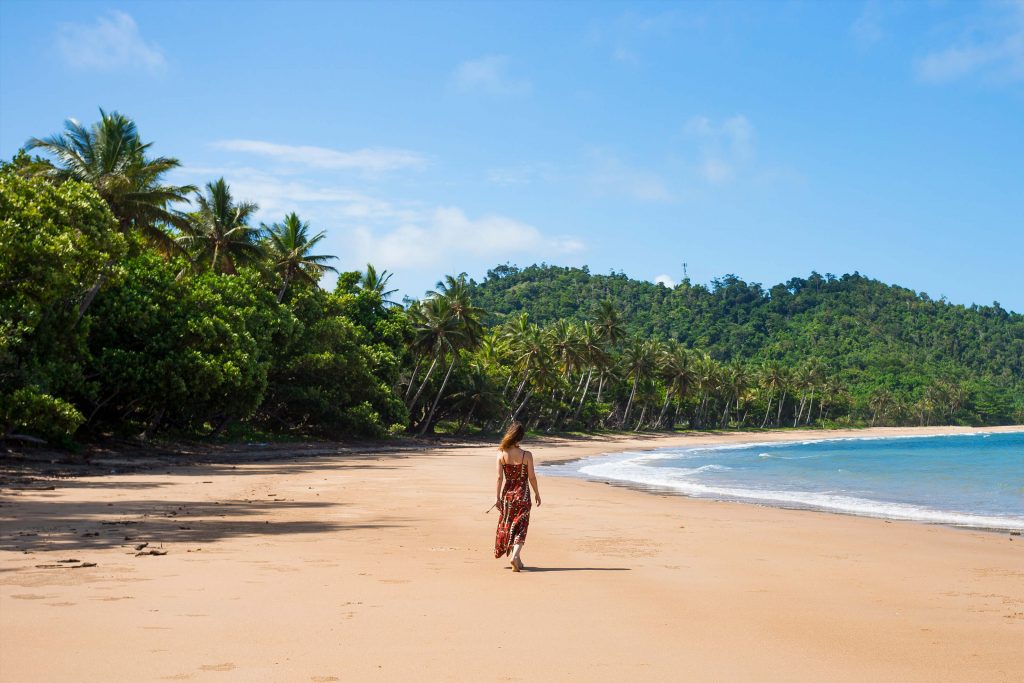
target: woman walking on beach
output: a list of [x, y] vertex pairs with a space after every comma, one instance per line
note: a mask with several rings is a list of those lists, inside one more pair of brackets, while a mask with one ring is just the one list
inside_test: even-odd
[[520, 422], [513, 422], [502, 439], [497, 459], [496, 506], [501, 514], [498, 524], [495, 543], [495, 557], [510, 556], [510, 564], [514, 572], [518, 572], [524, 567], [520, 555], [527, 536], [531, 506], [530, 486], [532, 486], [537, 506], [542, 505], [536, 478], [532, 453], [524, 450], [519, 445], [526, 431]]

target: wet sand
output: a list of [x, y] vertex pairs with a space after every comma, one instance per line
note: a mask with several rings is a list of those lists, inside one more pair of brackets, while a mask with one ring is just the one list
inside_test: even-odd
[[[496, 513], [484, 514], [494, 491], [494, 447], [473, 445], [355, 451], [329, 445], [269, 461], [215, 463], [56, 480], [52, 490], [0, 490], [0, 680], [15, 681], [613, 680], [1020, 681], [1024, 659], [1024, 537], [998, 533], [659, 495], [598, 483], [540, 476], [544, 505], [534, 510], [524, 558], [529, 570], [515, 575], [492, 552]], [[811, 438], [804, 432], [538, 440], [526, 445], [541, 463], [612, 451], [686, 444]], [[856, 430], [855, 435], [959, 432], [967, 429]]]

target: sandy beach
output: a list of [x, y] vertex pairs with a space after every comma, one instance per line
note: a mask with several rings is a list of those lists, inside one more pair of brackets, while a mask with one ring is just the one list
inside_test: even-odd
[[[534, 512], [523, 557], [530, 570], [516, 575], [492, 555], [493, 539], [494, 446], [477, 444], [407, 449], [353, 449], [319, 443], [316, 447], [277, 447], [275, 459], [189, 465], [57, 480], [0, 490], [0, 680], [23, 681], [674, 680], [818, 681], [1019, 681], [1024, 671], [1024, 536], [685, 498], [539, 474], [544, 504]], [[526, 444], [540, 463], [620, 450], [700, 443], [808, 439], [811, 432], [536, 440]], [[971, 431], [960, 428], [856, 430], [856, 436]]]

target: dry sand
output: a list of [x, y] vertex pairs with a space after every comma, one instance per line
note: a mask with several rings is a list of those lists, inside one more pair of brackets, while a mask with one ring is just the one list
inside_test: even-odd
[[[493, 499], [494, 449], [477, 445], [397, 452], [327, 453], [266, 462], [193, 466], [60, 480], [54, 490], [3, 490], [0, 511], [0, 679], [6, 682], [41, 681], [631, 680], [1020, 681], [1024, 675], [1024, 536], [664, 496], [563, 478], [540, 477], [544, 506], [535, 510], [523, 557], [530, 570], [516, 575], [492, 555], [495, 514], [483, 514]], [[809, 438], [804, 433], [544, 440], [527, 444], [541, 462], [603, 452], [701, 442]], [[135, 546], [143, 543], [167, 555], [136, 555]], [[880, 434], [963, 430], [872, 430]]]

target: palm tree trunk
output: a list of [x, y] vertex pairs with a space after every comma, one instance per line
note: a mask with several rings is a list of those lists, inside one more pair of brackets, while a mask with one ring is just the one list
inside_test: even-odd
[[[103, 271], [93, 285], [88, 291], [80, 304], [78, 314], [72, 327], [76, 326], [84, 316], [86, 312], [91, 305], [101, 287], [107, 279], [107, 274]], [[109, 260], [104, 268], [104, 271], [114, 262]]]
[[585, 402], [589, 386], [593, 372], [593, 368], [591, 368], [587, 375], [587, 379], [583, 389], [583, 393], [581, 397], [578, 405], [575, 410], [573, 418], [575, 421], [578, 417]]
[[672, 393], [671, 389], [666, 390], [666, 395], [665, 402], [661, 411], [658, 418], [657, 425], [661, 428], [668, 407], [671, 400]]
[[813, 387], [810, 393], [810, 401], [809, 399], [807, 414], [806, 418], [806, 422], [809, 426], [811, 423], [811, 419], [813, 406], [814, 396], [815, 391]]
[[786, 397], [787, 393], [786, 389], [784, 389], [778, 406], [776, 423], [776, 427], [781, 427], [781, 414]]
[[286, 275], [283, 279], [283, 283], [278, 293], [277, 298], [278, 303], [282, 303], [284, 296], [289, 284], [289, 277], [290, 273], [286, 271]]
[[453, 358], [447, 371], [440, 389], [429, 413], [421, 428], [419, 435], [422, 436], [430, 426], [438, 405], [442, 397], [448, 381], [458, 357], [457, 351], [453, 351]]
[[437, 364], [438, 356], [434, 355], [433, 361], [429, 367], [424, 379], [412, 400], [407, 407], [410, 414], [417, 403]]
[[641, 429], [646, 411], [646, 405], [644, 405], [642, 409], [641, 415], [639, 419], [636, 427], [633, 431], [637, 432]]
[[769, 395], [768, 403], [765, 414], [764, 419], [761, 426], [761, 430], [765, 428], [767, 424], [773, 398], [773, 394]]
[[599, 404], [601, 401], [602, 392], [605, 379], [605, 375], [603, 371], [602, 371], [599, 378], [599, 384], [597, 396], [596, 400]]
[[404, 396], [404, 400], [408, 402], [409, 395], [415, 382], [416, 375], [418, 374], [418, 370], [422, 362], [422, 355], [417, 360], [415, 365], [411, 376]]
[[471, 423], [472, 417], [478, 404], [474, 403], [471, 407], [468, 415], [463, 418], [460, 422], [458, 429], [456, 430], [456, 434], [461, 434], [465, 425]]
[[529, 374], [529, 367], [528, 364], [524, 371], [522, 379], [517, 388], [517, 390], [511, 401], [514, 404], [519, 398], [527, 382]]
[[634, 374], [634, 378], [631, 391], [622, 421], [622, 427], [625, 427], [630, 413], [636, 390], [638, 379], [638, 374]]
[[529, 399], [531, 398], [534, 392], [532, 389], [527, 392], [525, 397], [519, 405], [511, 416], [510, 420], [515, 421], [522, 410], [525, 406]]

